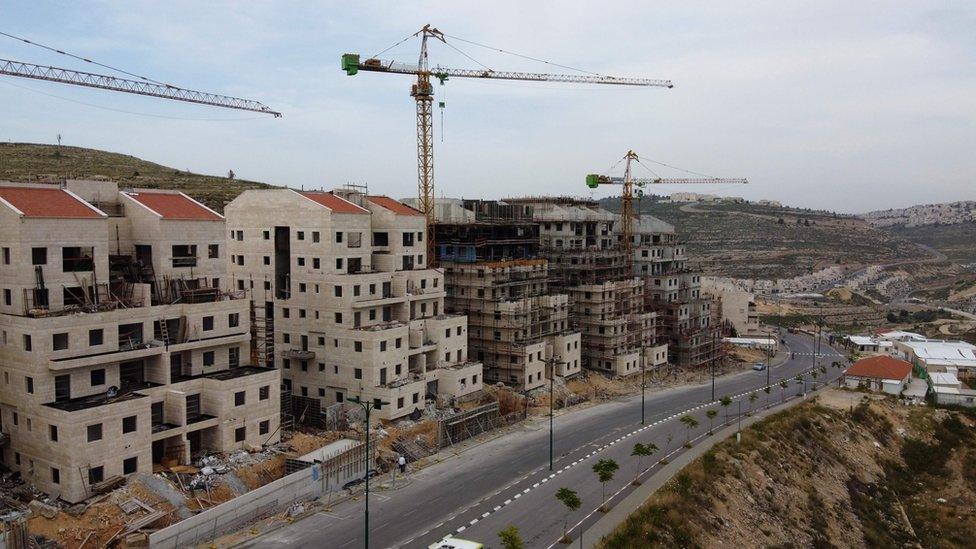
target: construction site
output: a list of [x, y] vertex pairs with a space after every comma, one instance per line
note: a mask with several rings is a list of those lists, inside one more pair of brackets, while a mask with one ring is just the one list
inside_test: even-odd
[[531, 390], [542, 386], [550, 376], [569, 377], [578, 375], [581, 368], [581, 337], [570, 309], [568, 295], [550, 290], [551, 275], [547, 260], [539, 255], [539, 226], [532, 220], [530, 207], [508, 205], [493, 201], [466, 201], [460, 207], [469, 221], [446, 221], [435, 224], [435, 237], [438, 244], [438, 261], [445, 274], [448, 310], [468, 316], [470, 351], [484, 364], [487, 381], [504, 383], [522, 390]]
[[[311, 501], [341, 493], [350, 498], [357, 484], [391, 468], [401, 455], [414, 464], [487, 431], [518, 423], [533, 414], [630, 393], [647, 385], [683, 382], [721, 361], [719, 309], [701, 290], [672, 226], [636, 213], [633, 202], [643, 184], [723, 183], [722, 179], [643, 180], [631, 177], [631, 150], [623, 178], [588, 175], [586, 185], [621, 184], [624, 210], [610, 213], [592, 199], [542, 196], [490, 200], [434, 199], [432, 76], [443, 85], [449, 77], [670, 88], [670, 80], [429, 67], [427, 41], [447, 43], [447, 35], [428, 25], [417, 32], [421, 51], [417, 66], [345, 53], [340, 66], [349, 77], [361, 72], [410, 76], [417, 123], [417, 198], [402, 202], [354, 184], [318, 191], [268, 186], [243, 190], [218, 212], [178, 190], [123, 189], [110, 180], [56, 178], [53, 184], [0, 183], [1, 324], [0, 461], [4, 466], [5, 539], [20, 548], [42, 541], [72, 547], [115, 545], [173, 547], [206, 542], [268, 517], [291, 520]], [[134, 80], [0, 59], [0, 74], [278, 116], [282, 114], [257, 101], [190, 90], [140, 77]]]
[[[700, 274], [688, 268], [684, 250], [671, 226], [650, 216], [641, 216], [624, 227], [622, 216], [600, 208], [594, 200], [567, 197], [523, 197], [492, 201], [447, 199], [437, 200], [435, 232], [439, 261], [445, 272], [449, 309], [469, 314], [471, 346], [485, 365], [490, 380], [503, 382], [523, 390], [537, 388], [548, 375], [546, 364], [552, 363], [557, 376], [577, 375], [573, 357], [565, 358], [556, 353], [543, 352], [544, 360], [526, 361], [523, 349], [561, 330], [575, 330], [581, 337], [580, 366], [616, 376], [626, 376], [669, 363], [687, 369], [707, 368], [720, 359], [720, 308], [712, 297], [700, 292]], [[571, 369], [559, 370], [565, 361]]]

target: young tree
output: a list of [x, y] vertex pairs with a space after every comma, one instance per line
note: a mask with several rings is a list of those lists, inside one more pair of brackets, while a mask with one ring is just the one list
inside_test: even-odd
[[718, 411], [714, 409], [711, 409], [706, 412], [706, 415], [709, 420], [709, 435], [713, 434], [713, 426], [714, 418], [718, 415]]
[[769, 386], [767, 386], [763, 389], [767, 396], [767, 407], [768, 407], [770, 403], [769, 402], [770, 396], [769, 396], [771, 392], [771, 387]]
[[779, 384], [782, 390], [781, 391], [781, 401], [785, 401], [785, 391], [788, 386], [788, 382], [784, 379], [785, 380], [781, 380]]
[[562, 541], [568, 544], [571, 540], [568, 534], [568, 521], [569, 513], [578, 510], [581, 505], [581, 501], [576, 492], [568, 488], [562, 487], [555, 494], [556, 499], [563, 503], [568, 510], [564, 518], [564, 533]]
[[497, 534], [501, 541], [502, 547], [505, 549], [524, 549], [525, 545], [516, 526], [511, 525]]
[[754, 392], [750, 393], [748, 398], [750, 405], [749, 410], [749, 414], [747, 414], [747, 415], [751, 414], [753, 406], [753, 403], [758, 399], [758, 395]]
[[602, 485], [602, 498], [603, 502], [600, 508], [601, 512], [606, 512], [606, 496], [605, 489], [606, 483], [612, 480], [616, 471], [619, 469], [619, 465], [613, 460], [609, 459], [601, 459], [592, 466], [592, 470], [597, 476]]
[[691, 431], [699, 425], [699, 421], [690, 415], [686, 415], [680, 418], [680, 420], [687, 428], [687, 433], [685, 445], [686, 447], [690, 447], [690, 439]]
[[732, 401], [731, 397], [727, 396], [723, 396], [720, 400], [720, 404], [725, 410], [726, 425], [728, 422], [728, 407], [731, 405]]
[[637, 465], [638, 465], [634, 480], [631, 484], [640, 485], [639, 478], [641, 470], [641, 462], [642, 458], [651, 456], [654, 452], [658, 451], [658, 447], [652, 443], [645, 444], [636, 442], [630, 455], [637, 457]]

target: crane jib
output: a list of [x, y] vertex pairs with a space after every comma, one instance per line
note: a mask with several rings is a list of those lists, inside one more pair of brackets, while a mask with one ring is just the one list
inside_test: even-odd
[[0, 59], [0, 75], [5, 75], [88, 87], [207, 105], [270, 114], [281, 118], [281, 113], [274, 111], [257, 101], [181, 88], [166, 84], [120, 78], [112, 76], [2, 59]]
[[361, 71], [433, 76], [443, 81], [450, 77], [550, 82], [635, 86], [672, 88], [674, 84], [669, 80], [615, 77], [611, 76], [555, 74], [506, 71], [496, 71], [488, 69], [459, 69], [440, 67], [423, 70], [414, 65], [392, 61], [372, 58], [361, 62], [358, 54], [343, 54], [340, 67], [351, 77]]

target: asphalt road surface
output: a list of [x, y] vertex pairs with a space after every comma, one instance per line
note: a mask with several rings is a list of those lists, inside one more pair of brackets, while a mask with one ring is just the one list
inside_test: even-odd
[[[450, 534], [497, 547], [497, 532], [512, 524], [518, 527], [527, 547], [552, 547], [562, 535], [564, 524], [585, 530], [599, 518], [594, 510], [601, 505], [604, 493], [615, 502], [629, 493], [635, 474], [647, 475], [647, 467], [662, 457], [682, 452], [685, 441], [705, 435], [711, 426], [705, 412], [712, 407], [719, 411], [715, 428], [763, 405], [776, 403], [802, 390], [838, 378], [843, 370], [830, 367], [833, 361], [844, 361], [841, 354], [822, 342], [820, 362], [828, 371], [814, 379], [806, 372], [803, 384], [793, 379], [814, 367], [813, 338], [804, 335], [784, 334], [788, 348], [796, 353], [769, 369], [771, 392], [764, 393], [768, 372], [747, 372], [716, 379], [715, 399], [730, 396], [735, 400], [726, 408], [711, 400], [711, 382], [648, 392], [645, 401], [646, 422], [641, 424], [641, 398], [637, 395], [558, 415], [555, 419], [555, 460], [552, 472], [548, 466], [548, 418], [537, 419], [517, 429], [472, 448], [459, 455], [410, 474], [410, 482], [398, 489], [370, 494], [370, 547], [424, 548]], [[307, 547], [354, 548], [364, 546], [363, 503], [362, 496], [251, 540], [246, 547]], [[593, 463], [602, 458], [615, 460], [621, 467], [611, 482], [602, 487], [591, 469]], [[568, 512], [553, 496], [560, 486], [576, 490], [584, 504], [578, 511]], [[630, 454], [635, 442], [654, 443], [660, 450], [640, 464]], [[679, 418], [689, 414], [698, 421], [698, 428], [688, 428]], [[778, 382], [790, 380], [785, 390]], [[755, 393], [758, 398], [750, 400], [748, 394]]]

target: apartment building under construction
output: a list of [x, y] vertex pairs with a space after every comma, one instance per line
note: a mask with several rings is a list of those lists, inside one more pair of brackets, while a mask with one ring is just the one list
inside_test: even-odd
[[280, 366], [285, 389], [322, 407], [348, 402], [350, 396], [374, 403], [389, 402], [374, 413], [377, 418], [393, 419], [421, 412], [429, 399], [453, 400], [471, 398], [479, 393], [483, 384], [481, 363], [469, 360], [467, 317], [446, 312], [444, 277], [440, 271], [427, 268], [425, 217], [416, 210], [385, 196], [369, 195], [354, 187], [331, 192], [278, 189], [245, 191], [225, 208], [231, 238], [229, 248], [234, 287], [250, 292], [255, 327], [253, 352], [255, 362]]
[[0, 439], [0, 460], [42, 490], [70, 502], [83, 501], [119, 475], [153, 471], [153, 464], [187, 464], [193, 455], [277, 442], [279, 435], [278, 371], [248, 365], [249, 323], [246, 295], [230, 287], [226, 276], [225, 219], [182, 193], [156, 190], [119, 191], [114, 183], [99, 181], [69, 181], [62, 185], [0, 184]]
[[512, 206], [493, 201], [465, 201], [447, 200], [438, 204], [438, 221], [435, 227], [439, 263], [445, 274], [448, 310], [468, 316], [470, 353], [484, 363], [486, 380], [504, 383], [522, 390], [529, 390], [542, 386], [550, 375], [566, 378], [579, 375], [581, 367], [581, 338], [571, 318], [568, 294], [551, 292], [549, 262], [539, 255], [539, 226], [533, 220], [530, 206]]
[[718, 301], [701, 290], [701, 272], [688, 267], [688, 259], [684, 245], [679, 240], [673, 226], [652, 216], [645, 215], [639, 217], [634, 224], [631, 249], [634, 274], [644, 280], [646, 287], [645, 297], [647, 308], [656, 312], [658, 316], [659, 335], [667, 341], [670, 362], [681, 367], [694, 368], [709, 367], [721, 358], [721, 340], [720, 305]]
[[585, 367], [622, 376], [640, 373], [642, 363], [646, 369], [668, 362], [667, 344], [658, 340], [655, 313], [649, 309], [645, 297], [646, 281], [630, 272], [627, 256], [620, 246], [618, 231], [619, 215], [600, 208], [595, 201], [558, 197], [504, 199], [505, 204], [531, 208], [533, 220], [538, 228], [539, 254], [548, 260], [550, 271], [550, 285], [557, 291], [568, 294], [571, 310], [582, 335], [582, 360]]

